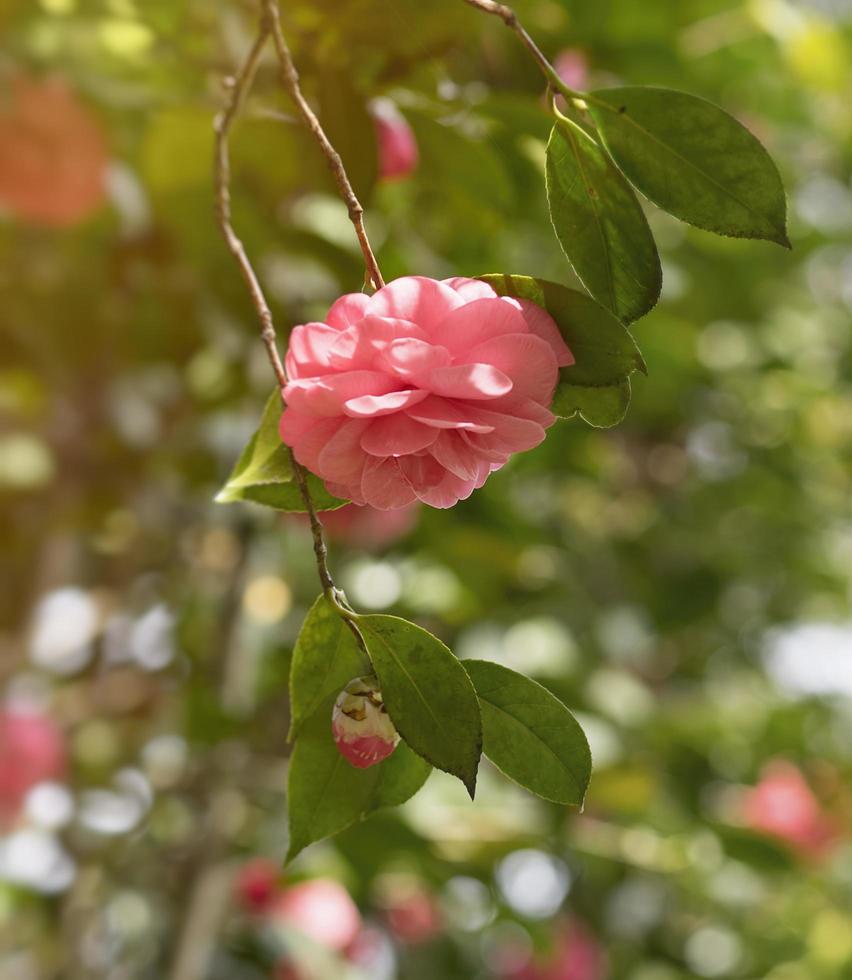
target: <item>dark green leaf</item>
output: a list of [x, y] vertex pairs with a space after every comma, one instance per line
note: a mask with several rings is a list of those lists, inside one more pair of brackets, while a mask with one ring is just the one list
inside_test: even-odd
[[575, 357], [575, 365], [560, 369], [560, 376], [551, 409], [560, 417], [569, 418], [577, 414], [590, 424], [602, 427], [616, 424], [623, 416], [629, 403], [630, 393], [629, 376], [636, 370], [645, 371], [644, 361], [631, 335], [614, 316], [588, 296], [557, 283], [531, 277], [503, 274], [480, 276], [500, 294], [527, 298], [541, 306], [552, 316]]
[[420, 789], [432, 768], [402, 741], [386, 760], [366, 769], [358, 769], [346, 761], [337, 749], [332, 737], [331, 720], [335, 695], [326, 699], [301, 728], [289, 765], [288, 782], [289, 861], [308, 845], [336, 833], [381, 807], [403, 803]]
[[778, 169], [760, 142], [733, 117], [708, 101], [673, 90], [645, 87], [622, 87], [591, 92], [588, 106], [612, 157], [630, 181], [650, 200], [680, 219], [704, 229], [726, 236], [766, 239], [790, 247], [786, 232], [786, 200]]
[[538, 683], [512, 670], [491, 662], [472, 660], [462, 662], [472, 680], [480, 701], [484, 737], [483, 752], [509, 778], [544, 799], [563, 804], [582, 805], [591, 772], [591, 755], [585, 735], [569, 710], [553, 695]]
[[481, 719], [475, 691], [463, 667], [443, 643], [425, 630], [401, 618], [384, 615], [358, 616], [357, 624], [365, 640], [388, 712], [403, 739], [420, 755], [433, 765], [460, 778], [473, 798], [482, 743]]
[[372, 670], [368, 659], [358, 644], [352, 631], [337, 613], [324, 596], [320, 595], [307, 614], [296, 642], [290, 669], [291, 739], [295, 737], [303, 723], [316, 711], [319, 705], [330, 697], [336, 697], [348, 682], [357, 677], [369, 674]]
[[578, 276], [594, 298], [624, 322], [635, 320], [649, 311], [659, 299], [662, 277], [658, 253], [643, 210], [632, 188], [595, 140], [582, 129], [568, 120], [559, 119], [553, 128], [547, 145], [546, 168], [547, 191], [551, 220], [558, 239]]
[[[225, 503], [247, 500], [285, 511], [303, 512], [305, 507], [294, 473], [288, 449], [282, 442], [278, 430], [282, 407], [280, 394], [276, 391], [267, 400], [260, 426], [242, 452], [225, 485], [215, 498], [216, 502]], [[335, 509], [347, 503], [328, 493], [323, 483], [312, 474], [308, 474], [308, 481], [315, 507], [319, 510]]]

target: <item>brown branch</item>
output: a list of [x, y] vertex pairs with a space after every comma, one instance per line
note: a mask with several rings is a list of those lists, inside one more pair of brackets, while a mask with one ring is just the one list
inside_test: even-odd
[[[228, 248], [239, 267], [261, 324], [261, 336], [266, 348], [269, 360], [280, 389], [287, 385], [287, 376], [277, 348], [276, 335], [272, 314], [257, 275], [243, 245], [232, 225], [230, 194], [230, 169], [229, 140], [230, 132], [253, 82], [264, 47], [271, 33], [271, 25], [277, 25], [277, 9], [274, 19], [265, 11], [256, 38], [242, 66], [235, 77], [229, 80], [229, 93], [224, 108], [214, 122], [215, 138], [214, 177], [218, 225]], [[340, 599], [328, 566], [328, 557], [322, 529], [307, 483], [307, 472], [296, 460], [291, 448], [287, 447], [295, 475], [310, 521], [318, 572], [324, 591], [341, 614], [347, 616], [351, 614], [340, 603]], [[383, 284], [371, 252], [379, 287]], [[280, 37], [280, 26], [276, 31]], [[360, 226], [363, 233], [363, 221]]]
[[232, 225], [230, 193], [230, 169], [229, 140], [230, 132], [254, 79], [261, 55], [269, 35], [268, 29], [263, 23], [243, 65], [235, 77], [227, 80], [230, 90], [225, 106], [214, 122], [215, 138], [214, 177], [216, 193], [216, 215], [221, 232], [228, 248], [238, 264], [261, 323], [261, 336], [278, 383], [282, 389], [287, 383], [287, 376], [276, 345], [276, 333], [271, 312], [258, 278], [244, 248]]
[[570, 98], [581, 98], [582, 94], [571, 89], [564, 83], [555, 69], [520, 22], [514, 11], [506, 5], [492, 0], [463, 0], [469, 5], [484, 12], [496, 16], [502, 20], [505, 25], [515, 33], [530, 52], [548, 81], [548, 85]]
[[367, 279], [376, 290], [385, 284], [377, 261], [370, 244], [364, 224], [363, 209], [348, 178], [341, 158], [329, 140], [316, 115], [301, 91], [299, 77], [281, 27], [277, 0], [263, 0], [264, 20], [264, 30], [271, 34], [279, 63], [279, 73], [282, 84], [296, 106], [306, 125], [316, 139], [334, 177], [359, 241], [367, 273]]

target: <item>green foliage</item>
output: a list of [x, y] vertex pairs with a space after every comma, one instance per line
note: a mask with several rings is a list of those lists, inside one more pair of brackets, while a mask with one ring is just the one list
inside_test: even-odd
[[483, 752], [505, 775], [540, 797], [556, 803], [582, 805], [591, 772], [591, 754], [583, 731], [568, 709], [544, 687], [523, 675], [497, 664], [485, 661], [469, 660], [462, 662], [474, 685], [480, 704], [483, 729]]
[[662, 283], [662, 273], [656, 247], [642, 208], [633, 190], [591, 134], [568, 119], [558, 118], [547, 143], [547, 193], [551, 219], [560, 244], [580, 279], [594, 298], [624, 322], [630, 322], [646, 314], [657, 303]]
[[287, 791], [289, 836], [288, 861], [310, 844], [336, 833], [382, 807], [399, 805], [416, 793], [428, 778], [432, 767], [401, 742], [387, 759], [366, 769], [354, 768], [338, 751], [331, 733], [332, 710], [336, 693], [324, 700], [304, 724], [299, 734], [290, 760]]
[[295, 737], [302, 725], [329, 697], [337, 695], [352, 678], [369, 674], [371, 669], [369, 661], [357, 642], [352, 631], [322, 594], [314, 603], [303, 622], [293, 653], [290, 671], [290, 699], [291, 721], [290, 738]]
[[364, 638], [380, 686], [387, 711], [403, 739], [421, 756], [433, 765], [462, 779], [472, 799], [475, 791], [477, 769], [482, 748], [482, 725], [476, 693], [464, 669], [448, 648], [426, 630], [398, 617], [382, 615], [370, 615], [357, 617], [357, 625]]
[[[282, 407], [280, 394], [276, 391], [267, 400], [259, 427], [242, 452], [225, 484], [214, 499], [219, 503], [249, 501], [280, 510], [292, 512], [304, 512], [306, 508], [295, 477], [289, 450], [281, 441], [278, 430]], [[312, 474], [308, 474], [308, 485], [317, 510], [333, 510], [347, 503], [329, 494], [322, 482]]]
[[786, 231], [786, 204], [783, 186], [775, 164], [760, 142], [738, 121], [710, 102], [682, 92], [650, 87], [623, 87], [590, 92], [589, 109], [611, 155], [630, 181], [650, 200], [680, 219], [707, 230], [726, 236], [765, 239], [789, 247]]
[[508, 275], [480, 276], [500, 294], [530, 299], [546, 309], [556, 322], [575, 358], [575, 364], [561, 369], [559, 381], [551, 408], [559, 417], [570, 418], [577, 415], [593, 426], [606, 427], [616, 424], [625, 414], [630, 398], [629, 376], [636, 370], [645, 371], [644, 361], [630, 333], [612, 314], [584, 294], [556, 283], [524, 276]]

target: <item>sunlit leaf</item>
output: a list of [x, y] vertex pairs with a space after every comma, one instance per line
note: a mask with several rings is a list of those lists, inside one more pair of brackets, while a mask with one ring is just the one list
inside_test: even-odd
[[291, 738], [295, 737], [303, 723], [315, 712], [320, 704], [332, 696], [336, 696], [351, 679], [371, 673], [369, 660], [358, 644], [352, 631], [322, 594], [317, 599], [306, 616], [295, 645], [290, 671]]
[[561, 369], [558, 383], [551, 408], [559, 417], [570, 418], [578, 414], [588, 423], [600, 427], [614, 425], [623, 417], [629, 403], [630, 393], [629, 376], [636, 370], [645, 371], [644, 361], [630, 333], [613, 315], [585, 294], [553, 282], [530, 277], [504, 274], [494, 274], [480, 277], [500, 294], [529, 299], [541, 306], [553, 317], [575, 358], [575, 364]]
[[628, 179], [651, 201], [682, 220], [715, 233], [736, 237], [765, 239], [789, 247], [786, 231], [786, 200], [779, 172], [765, 148], [740, 122], [710, 102], [688, 94], [662, 88], [622, 87], [591, 92], [588, 106], [609, 151]]
[[359, 769], [351, 765], [339, 752], [332, 737], [331, 720], [335, 694], [323, 702], [304, 724], [297, 738], [289, 766], [288, 785], [289, 861], [310, 844], [336, 833], [381, 807], [401, 804], [420, 790], [432, 768], [402, 741], [387, 759], [369, 768]]
[[[278, 430], [282, 406], [280, 394], [276, 391], [267, 400], [260, 426], [242, 452], [227, 481], [214, 500], [219, 503], [229, 503], [237, 501], [250, 501], [284, 511], [301, 512], [306, 509], [294, 472], [288, 448], [282, 443]], [[308, 474], [308, 483], [314, 505], [319, 510], [336, 509], [347, 502], [329, 494], [321, 480], [312, 474]]]
[[400, 734], [416, 752], [436, 767], [459, 777], [473, 798], [482, 743], [481, 719], [475, 691], [464, 669], [449, 649], [437, 638], [420, 627], [401, 618], [383, 615], [358, 616], [357, 624], [365, 640], [387, 710]]
[[506, 776], [546, 800], [581, 806], [591, 773], [591, 756], [587, 740], [580, 726], [565, 705], [538, 683], [514, 671], [492, 662], [469, 660], [463, 662], [479, 697], [483, 727], [483, 752]]
[[641, 317], [655, 305], [660, 293], [662, 278], [659, 256], [643, 210], [633, 190], [606, 153], [586, 131], [568, 120], [559, 119], [553, 129], [547, 145], [546, 169], [548, 202], [553, 227], [565, 253], [580, 279], [595, 299], [626, 323]]

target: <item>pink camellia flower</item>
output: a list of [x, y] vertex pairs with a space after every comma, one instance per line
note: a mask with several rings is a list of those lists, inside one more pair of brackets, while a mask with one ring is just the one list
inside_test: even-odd
[[588, 60], [585, 52], [577, 48], [568, 48], [562, 50], [555, 58], [553, 64], [556, 71], [560, 78], [569, 88], [582, 91], [588, 83]]
[[418, 499], [434, 507], [445, 508], [468, 496], [514, 454], [537, 446], [555, 419], [549, 409], [560, 366], [573, 364], [573, 357], [549, 314], [531, 301], [499, 296], [489, 285], [475, 279], [453, 278], [442, 282], [422, 277], [402, 277], [369, 295], [345, 294], [332, 305], [324, 323], [310, 323], [293, 328], [285, 361], [290, 380], [282, 391], [286, 403], [279, 432], [301, 463], [324, 480], [332, 494], [383, 510], [402, 507]]
[[346, 889], [336, 882], [328, 879], [313, 879], [293, 885], [279, 894], [269, 913], [269, 919], [297, 929], [314, 941], [330, 949], [343, 951], [350, 945], [361, 929], [361, 918], [358, 909]]
[[764, 768], [758, 784], [747, 791], [742, 803], [742, 818], [748, 827], [785, 841], [804, 854], [817, 858], [826, 852], [837, 835], [836, 828], [825, 812], [800, 771], [794, 764], [782, 759], [774, 759]]
[[371, 106], [375, 124], [377, 143], [379, 176], [385, 180], [400, 179], [408, 176], [416, 169], [419, 158], [419, 151], [415, 135], [408, 122], [391, 101], [386, 99], [375, 99]]
[[367, 768], [382, 761], [392, 753], [401, 739], [388, 715], [375, 677], [358, 677], [349, 682], [337, 698], [333, 709], [332, 722], [332, 735], [339, 751], [356, 768]]
[[236, 875], [234, 886], [235, 893], [240, 903], [246, 910], [254, 913], [263, 912], [269, 907], [277, 891], [278, 869], [275, 863], [266, 858], [259, 857], [250, 860], [241, 866]]
[[543, 959], [528, 956], [520, 960], [509, 951], [505, 969], [500, 973], [504, 980], [605, 980], [608, 975], [607, 959], [603, 948], [598, 940], [586, 926], [575, 920], [561, 927], [550, 954]]
[[416, 524], [420, 505], [418, 501], [404, 507], [382, 511], [366, 505], [350, 504], [335, 510], [322, 513], [320, 517], [329, 538], [359, 547], [375, 549], [386, 547], [409, 533]]
[[0, 827], [12, 821], [18, 814], [29, 790], [39, 783], [62, 778], [66, 767], [66, 754], [63, 734], [51, 718], [40, 712], [14, 708], [0, 712]]
[[39, 79], [21, 74], [12, 77], [10, 89], [0, 100], [0, 209], [7, 209], [19, 219], [33, 224], [60, 227], [73, 225], [84, 219], [104, 201], [107, 150], [102, 128], [96, 118], [77, 98], [68, 85], [59, 78]]

